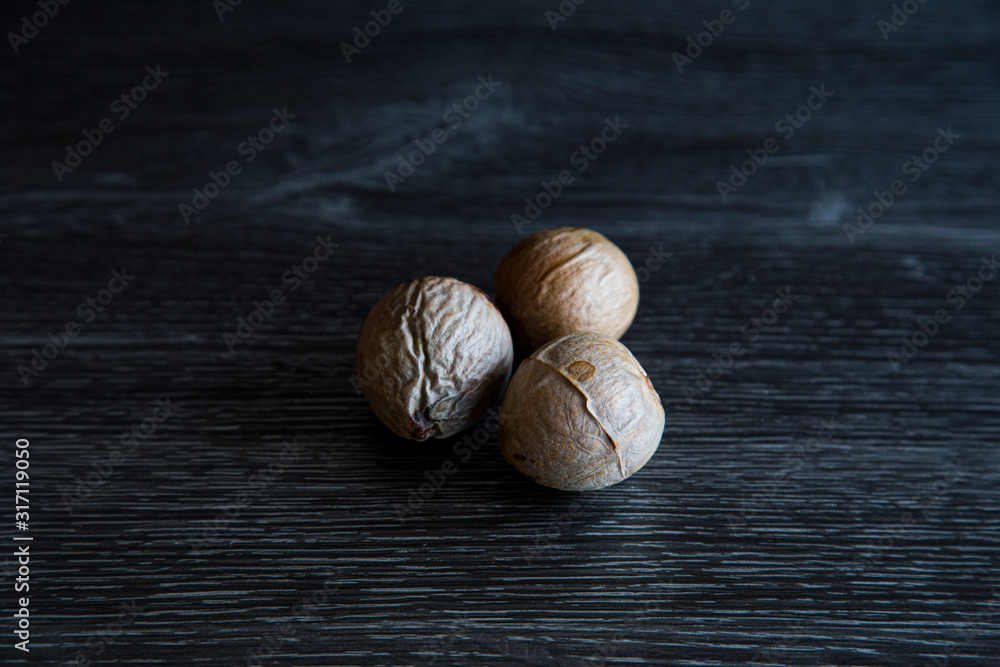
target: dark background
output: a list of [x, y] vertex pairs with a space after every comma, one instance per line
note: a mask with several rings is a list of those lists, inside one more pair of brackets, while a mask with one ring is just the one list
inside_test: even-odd
[[[273, 665], [598, 665], [603, 664], [1000, 665], [1000, 356], [998, 278], [958, 308], [948, 296], [1000, 250], [997, 211], [1000, 105], [997, 3], [928, 1], [886, 40], [876, 23], [894, 12], [890, 2], [664, 2], [585, 2], [553, 31], [545, 15], [557, 1], [479, 3], [414, 0], [348, 65], [339, 45], [387, 3], [243, 2], [221, 20], [211, 1], [97, 3], [74, 0], [15, 53], [7, 38], [1, 46], [0, 287], [3, 296], [2, 477], [3, 521], [13, 524], [14, 440], [30, 438], [30, 530], [5, 529], [1, 662], [18, 664]], [[626, 482], [599, 492], [568, 494], [533, 485], [503, 462], [488, 421], [468, 434], [489, 439], [467, 462], [454, 453], [465, 436], [421, 445], [396, 439], [377, 421], [352, 384], [355, 338], [363, 316], [382, 292], [414, 276], [450, 275], [492, 291], [492, 270], [519, 236], [511, 220], [616, 115], [630, 127], [527, 228], [580, 225], [606, 233], [645, 273], [636, 321], [622, 339], [648, 371], [668, 413], [663, 442], [650, 464]], [[393, 193], [383, 176], [491, 73], [502, 85]], [[123, 266], [135, 279], [34, 377], [18, 373]], [[14, 650], [14, 535], [31, 535], [31, 653]], [[188, 225], [177, 209], [232, 159], [243, 171]], [[781, 148], [725, 202], [715, 184], [773, 136]], [[681, 74], [672, 55], [728, 7], [736, 18]], [[116, 128], [60, 182], [51, 166], [107, 116]], [[223, 338], [276, 288], [287, 298], [232, 354]], [[238, 151], [241, 142], [267, 125], [275, 106], [296, 116], [251, 164]], [[844, 228], [897, 178], [908, 188], [864, 234]], [[156, 65], [170, 74], [122, 121], [109, 108]], [[949, 126], [960, 138], [914, 183], [901, 170]], [[319, 236], [340, 245], [297, 290], [281, 278], [310, 254]], [[887, 359], [943, 308], [949, 320], [897, 371]], [[774, 128], [823, 84], [833, 95], [789, 138]], [[779, 288], [799, 299], [756, 337], [740, 332], [745, 321], [765, 314]], [[399, 512], [447, 460], [459, 470], [413, 512]], [[694, 394], [700, 376], [736, 341], [747, 348], [721, 376]], [[177, 407], [145, 439], [121, 441], [154, 414], [157, 397]], [[0, 29], [15, 32], [37, 4], [6, 3]], [[671, 257], [647, 265], [653, 247]], [[299, 448], [282, 462], [283, 441]]]

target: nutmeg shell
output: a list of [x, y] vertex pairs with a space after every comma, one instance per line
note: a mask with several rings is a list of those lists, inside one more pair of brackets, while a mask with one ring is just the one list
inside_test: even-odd
[[518, 242], [502, 259], [495, 273], [494, 290], [501, 310], [509, 322], [516, 344], [528, 352], [550, 340], [571, 333], [594, 331], [617, 340], [631, 325], [638, 306], [639, 286], [635, 272], [626, 255], [613, 243], [600, 233], [584, 228], [561, 227], [542, 230]]
[[596, 333], [579, 333], [557, 338], [538, 349], [517, 368], [506, 390], [499, 413], [499, 439], [503, 457], [519, 471], [539, 484], [565, 490], [589, 490], [602, 488], [622, 481], [636, 472], [651, 458], [660, 443], [665, 422], [664, 408], [645, 371], [627, 348], [612, 338]]
[[384, 294], [371, 309], [363, 323], [358, 337], [356, 363], [358, 383], [364, 396], [380, 420], [397, 435], [418, 441], [451, 436], [474, 424], [498, 398], [511, 372], [513, 353], [511, 334], [500, 312], [486, 294], [472, 285], [453, 278], [430, 276], [404, 283]]

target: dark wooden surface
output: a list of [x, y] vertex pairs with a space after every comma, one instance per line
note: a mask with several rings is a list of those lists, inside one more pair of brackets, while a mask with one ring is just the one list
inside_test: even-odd
[[[187, 3], [69, 3], [18, 52], [3, 55], [0, 198], [3, 388], [4, 589], [1, 660], [6, 664], [231, 665], [410, 665], [593, 665], [606, 664], [1000, 665], [1000, 310], [997, 278], [957, 311], [947, 295], [1000, 250], [997, 214], [1000, 101], [996, 3], [929, 1], [886, 41], [876, 24], [892, 14], [891, 3], [679, 3], [586, 2], [553, 32], [544, 16], [557, 2], [411, 2], [350, 65], [338, 48], [380, 3], [243, 3], [221, 21], [209, 1]], [[424, 274], [453, 275], [490, 291], [494, 265], [519, 236], [509, 219], [616, 115], [630, 126], [542, 215], [534, 226], [579, 225], [605, 232], [641, 267], [654, 247], [672, 256], [644, 282], [636, 321], [623, 339], [650, 374], [668, 413], [663, 442], [651, 462], [628, 482], [599, 492], [572, 495], [534, 486], [504, 463], [486, 423], [487, 444], [463, 462], [461, 437], [428, 445], [399, 441], [380, 425], [351, 385], [356, 331], [375, 298], [399, 282]], [[13, 650], [13, 451], [18, 437], [31, 441], [31, 653]], [[242, 158], [236, 147], [285, 105], [297, 118], [188, 226], [177, 211], [213, 171]], [[390, 193], [383, 174], [489, 74], [502, 84], [406, 182]], [[26, 387], [16, 370], [123, 266], [135, 280]], [[961, 137], [866, 233], [849, 242], [843, 226], [948, 126]], [[57, 182], [52, 165], [157, 63], [170, 74], [74, 172]], [[722, 202], [715, 183], [776, 133], [774, 125], [824, 83], [833, 95], [738, 192]], [[736, 20], [680, 74], [671, 55], [728, 6]], [[232, 354], [222, 337], [278, 287], [288, 299]], [[886, 357], [940, 308], [951, 320], [897, 373]], [[282, 283], [282, 273], [311, 253], [318, 235], [340, 245], [299, 290]], [[756, 340], [740, 332], [744, 322], [763, 313], [782, 287], [799, 300]], [[739, 340], [748, 350], [704, 392], [685, 397], [714, 356]], [[446, 460], [459, 468], [430, 499], [406, 516], [397, 511]], [[158, 396], [178, 408], [133, 449], [120, 438], [152, 415]], [[38, 7], [20, 0], [2, 13], [5, 33]], [[278, 459], [286, 440], [299, 449], [271, 478], [252, 477]]]

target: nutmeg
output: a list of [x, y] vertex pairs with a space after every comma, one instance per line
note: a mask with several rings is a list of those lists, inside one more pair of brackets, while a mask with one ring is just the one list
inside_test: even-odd
[[511, 372], [513, 349], [510, 332], [502, 316], [491, 300], [479, 288], [452, 278], [431, 276], [403, 283], [382, 296], [367, 315], [358, 336], [356, 365], [361, 391], [379, 419], [397, 435], [418, 441], [454, 435], [477, 421], [498, 398]]
[[612, 338], [597, 333], [578, 333], [552, 340], [538, 349], [517, 368], [506, 390], [499, 413], [499, 440], [503, 457], [522, 473], [539, 484], [565, 490], [588, 490], [602, 488], [624, 480], [641, 468], [651, 457], [659, 445], [665, 422], [664, 409], [645, 371], [626, 347]]
[[518, 346], [530, 351], [550, 340], [571, 333], [592, 331], [617, 339], [629, 328], [636, 313], [639, 296], [639, 285], [634, 269], [625, 254], [603, 235], [588, 229], [563, 227], [542, 230], [520, 241], [502, 258], [495, 275], [494, 287], [498, 304], [507, 318]]

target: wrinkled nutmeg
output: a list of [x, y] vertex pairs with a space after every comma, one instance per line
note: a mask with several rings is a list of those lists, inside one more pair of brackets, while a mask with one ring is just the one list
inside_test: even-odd
[[615, 340], [597, 333], [579, 333], [558, 338], [539, 348], [518, 367], [506, 390], [499, 413], [499, 441], [504, 458], [522, 473], [539, 484], [565, 490], [588, 490], [602, 488], [624, 480], [641, 468], [651, 457], [659, 445], [665, 422], [664, 409], [644, 370], [626, 347]]
[[511, 334], [500, 312], [483, 292], [472, 285], [448, 277], [425, 277], [399, 285], [382, 296], [367, 315], [359, 333], [356, 364], [359, 386], [378, 418], [397, 435], [418, 441], [454, 435], [477, 421], [496, 400], [510, 375], [513, 356]]
[[552, 339], [572, 333], [592, 331], [617, 339], [628, 329], [636, 312], [639, 296], [638, 282], [634, 269], [625, 254], [603, 235], [588, 229], [563, 227], [542, 230], [520, 241], [503, 257], [496, 270], [494, 287], [498, 304], [507, 318], [518, 346], [530, 351]]

